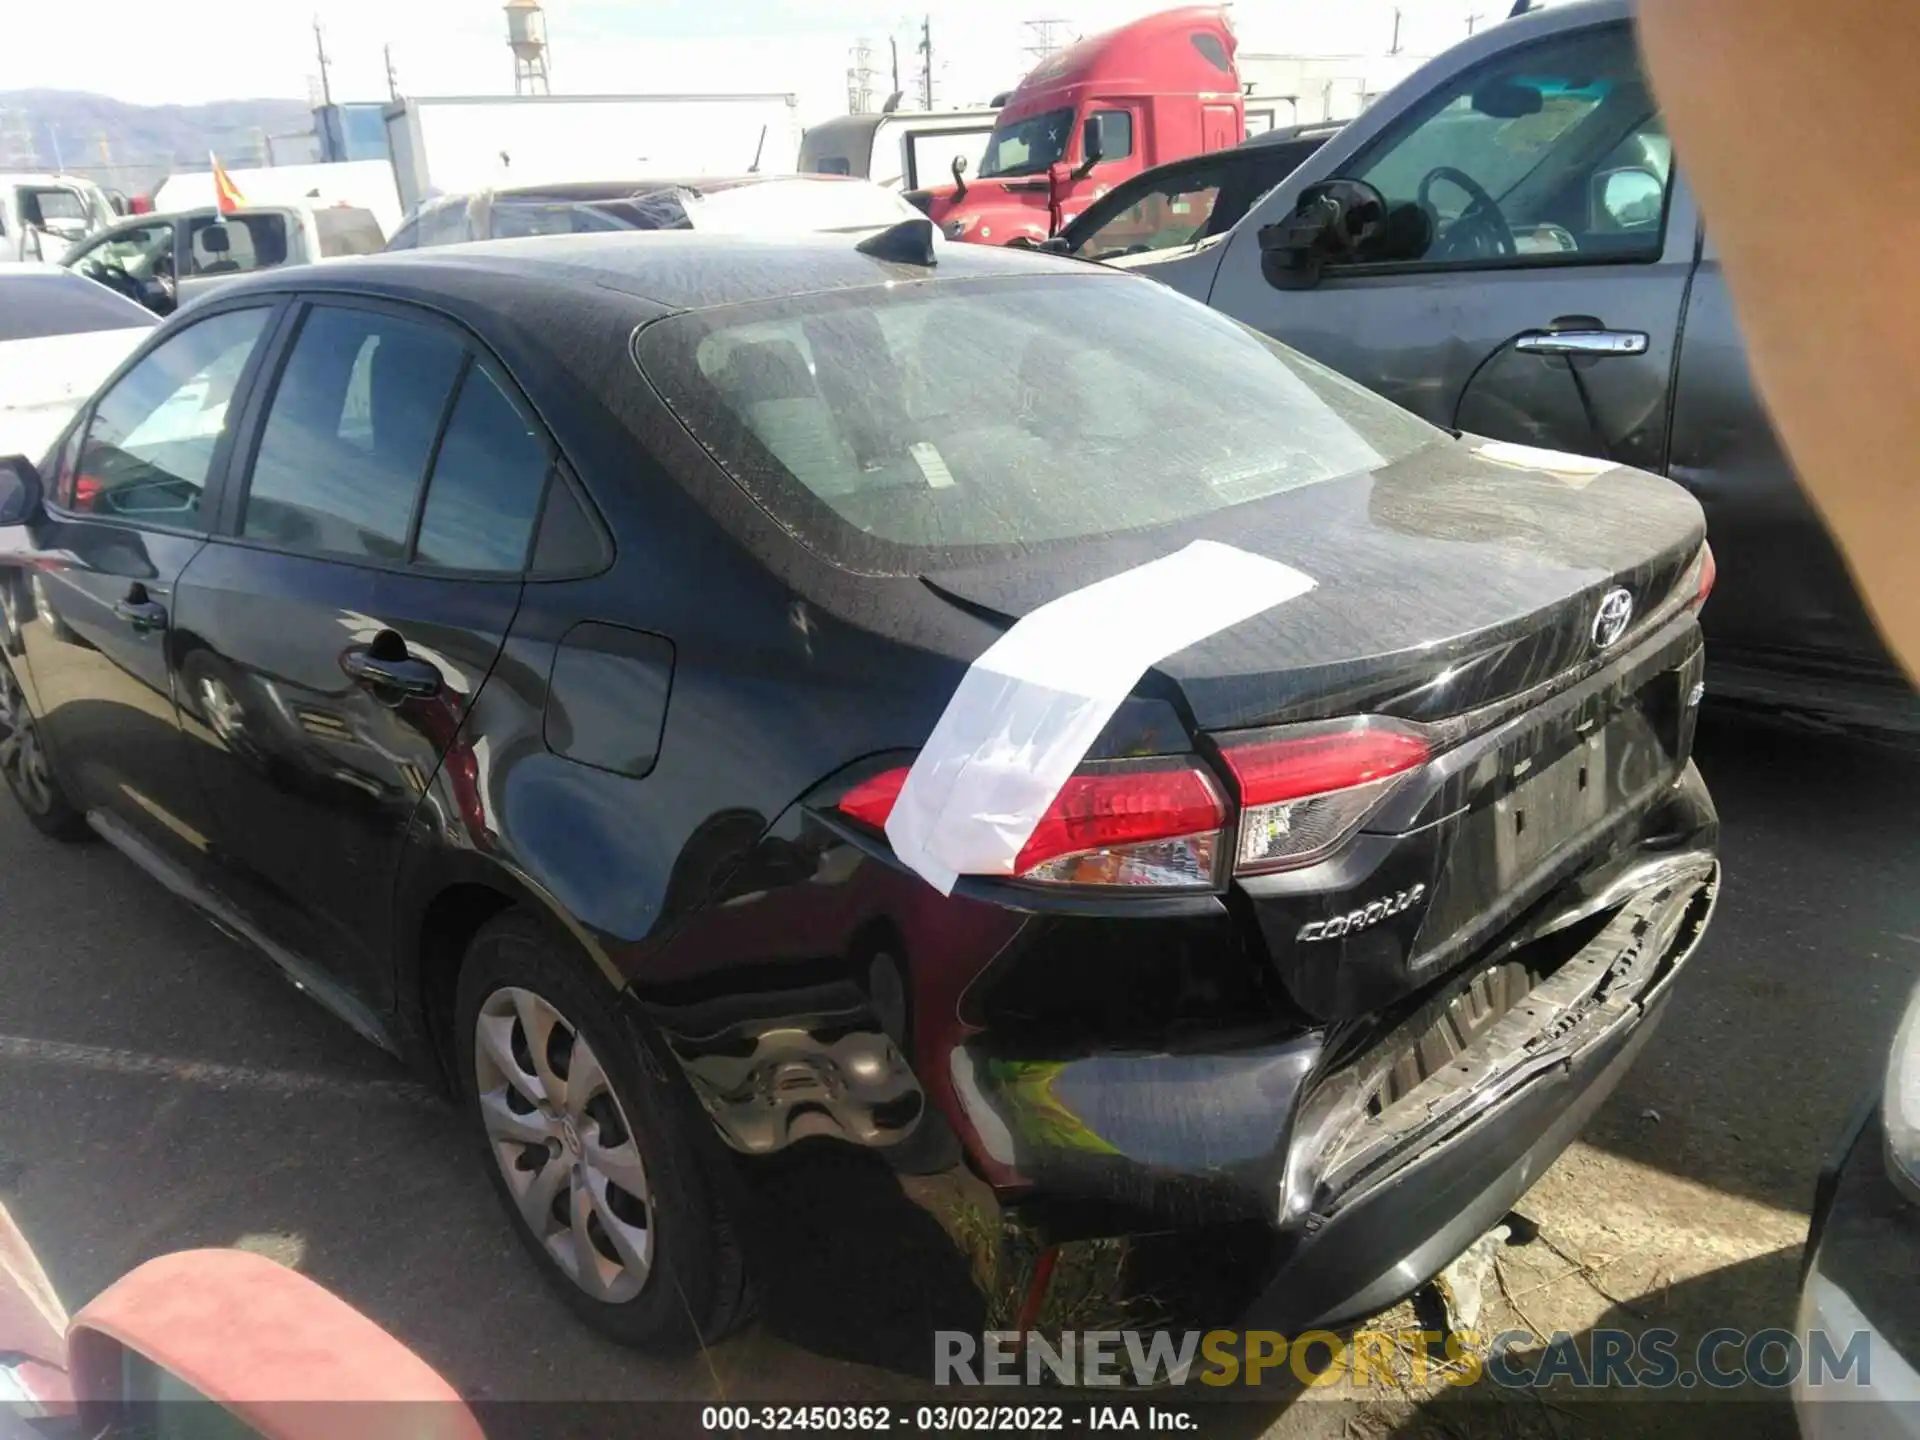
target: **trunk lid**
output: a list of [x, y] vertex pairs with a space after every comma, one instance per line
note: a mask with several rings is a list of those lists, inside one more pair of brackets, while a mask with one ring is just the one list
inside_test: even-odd
[[1441, 442], [1375, 471], [1312, 484], [1171, 527], [1050, 546], [986, 566], [930, 572], [927, 583], [954, 600], [1010, 623], [1062, 595], [1205, 537], [1288, 563], [1316, 580], [1313, 592], [1164, 658], [1155, 669], [1176, 686], [1195, 726], [1209, 732], [1378, 710], [1421, 721], [1440, 719], [1515, 695], [1592, 657], [1600, 599], [1617, 587], [1631, 596], [1630, 635], [1684, 582], [1705, 535], [1701, 510], [1684, 489], [1629, 468], [1550, 472], [1517, 463], [1510, 447]]

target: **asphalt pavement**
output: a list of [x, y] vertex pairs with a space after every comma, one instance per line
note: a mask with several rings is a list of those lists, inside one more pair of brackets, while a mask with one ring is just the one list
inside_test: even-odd
[[[920, 1343], [898, 1316], [861, 1309], [807, 1242], [769, 1322], [701, 1356], [648, 1360], [593, 1337], [547, 1292], [516, 1243], [451, 1108], [104, 845], [63, 846], [43, 839], [0, 802], [0, 1194], [71, 1310], [146, 1257], [193, 1246], [244, 1245], [297, 1265], [403, 1338], [468, 1394], [482, 1399], [774, 1399], [841, 1403], [916, 1392], [897, 1356]], [[1598, 1217], [1651, 1265], [1635, 1293], [1699, 1283], [1724, 1323], [1754, 1327], [1791, 1318], [1792, 1255], [1817, 1169], [1855, 1104], [1878, 1077], [1901, 1001], [1920, 969], [1920, 757], [1853, 741], [1721, 722], [1707, 725], [1698, 756], [1723, 816], [1726, 881], [1716, 921], [1664, 1027], [1578, 1147], [1540, 1186], [1539, 1217], [1566, 1215], [1568, 1236]], [[1753, 1216], [1767, 1217], [1764, 1243], [1718, 1246], [1719, 1231], [1751, 1232]], [[831, 1209], [812, 1216], [822, 1237], [840, 1225]]]

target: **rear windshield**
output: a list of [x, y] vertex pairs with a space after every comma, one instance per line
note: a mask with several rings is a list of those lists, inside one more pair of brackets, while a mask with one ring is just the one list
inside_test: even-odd
[[909, 574], [1006, 550], [1169, 524], [1395, 461], [1443, 433], [1311, 361], [1153, 282], [1092, 273], [873, 287], [678, 315], [643, 328], [636, 348], [641, 367], [706, 450], [792, 535], [838, 565], [869, 573]]
[[75, 274], [0, 274], [0, 343], [68, 334], [151, 327], [157, 321], [151, 312], [100, 284]]

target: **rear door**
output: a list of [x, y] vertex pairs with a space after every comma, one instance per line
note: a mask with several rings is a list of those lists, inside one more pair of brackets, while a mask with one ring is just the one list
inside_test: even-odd
[[[1658, 471], [1665, 466], [1669, 385], [1682, 307], [1695, 256], [1698, 225], [1689, 194], [1675, 182], [1664, 124], [1638, 66], [1630, 25], [1623, 21], [1562, 31], [1471, 64], [1351, 143], [1337, 139], [1269, 194], [1232, 234], [1210, 293], [1210, 304], [1326, 362], [1434, 422], [1518, 442], [1602, 456]], [[1260, 233], [1292, 212], [1305, 185], [1334, 175], [1367, 181], [1410, 223], [1395, 243], [1379, 246], [1369, 263], [1329, 267], [1315, 289], [1278, 289], [1263, 269]]]
[[304, 306], [271, 382], [244, 422], [244, 465], [212, 539], [182, 577], [176, 606], [184, 640], [177, 679], [182, 714], [237, 902], [273, 941], [334, 975], [377, 1010], [391, 999], [387, 933], [395, 868], [408, 823], [496, 657], [518, 605], [527, 550], [552, 464], [552, 448], [510, 381], [464, 332], [425, 311], [327, 298]]
[[62, 447], [52, 467], [46, 517], [26, 531], [30, 565], [18, 608], [44, 736], [80, 808], [103, 815], [122, 835], [202, 878], [207, 872], [210, 827], [202, 796], [192, 781], [174, 712], [170, 662], [180, 643], [177, 578], [204, 543], [210, 477], [218, 473], [231, 445], [230, 411], [249, 384], [276, 312], [271, 302], [219, 311], [172, 333], [105, 389]]

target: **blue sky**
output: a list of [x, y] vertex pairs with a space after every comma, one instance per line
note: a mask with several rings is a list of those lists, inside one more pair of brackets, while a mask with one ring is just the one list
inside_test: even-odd
[[[419, 94], [502, 93], [512, 87], [499, 0], [247, 0], [197, 9], [200, 23], [154, 25], [151, 0], [91, 0], [83, 5], [27, 0], [7, 6], [10, 42], [0, 49], [0, 90], [35, 87], [92, 90], [143, 103], [190, 102], [255, 95], [305, 96], [315, 70], [311, 23], [317, 11], [327, 30], [336, 98], [384, 97], [381, 47], [390, 42], [403, 87]], [[556, 92], [778, 91], [799, 92], [803, 121], [843, 111], [848, 53], [857, 38], [868, 38], [884, 76], [889, 34], [900, 39], [903, 84], [918, 74], [912, 45], [921, 14], [932, 15], [937, 105], [974, 103], [1014, 84], [1028, 65], [1026, 18], [1060, 17], [1070, 32], [1090, 33], [1163, 7], [1167, 0], [934, 0], [918, 9], [867, 0], [546, 0]], [[1231, 10], [1245, 50], [1344, 53], [1385, 50], [1395, 8], [1402, 10], [1402, 42], [1410, 50], [1431, 53], [1465, 35], [1465, 16], [1478, 11], [1488, 23], [1506, 12], [1505, 0], [1369, 0], [1239, 0]]]

